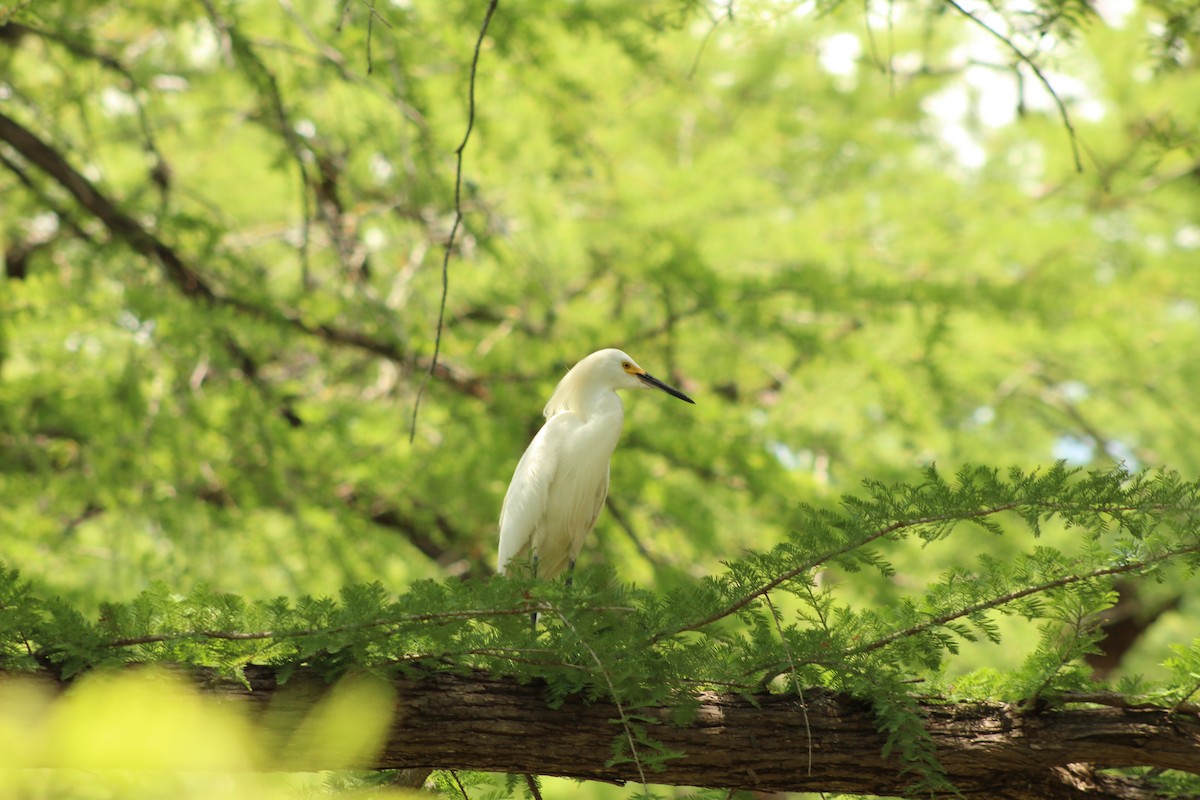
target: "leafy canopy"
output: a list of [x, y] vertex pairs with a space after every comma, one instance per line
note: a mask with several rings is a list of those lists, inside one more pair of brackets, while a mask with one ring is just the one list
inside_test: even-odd
[[[1170, 707], [1195, 701], [1194, 483], [1200, 340], [1197, 165], [1200, 24], [1193, 4], [1154, 0], [1121, 8], [1059, 3], [501, 2], [481, 38], [484, 4], [462, 0], [379, 4], [135, 1], [8, 5], [0, 9], [0, 245], [0, 515], [6, 562], [0, 597], [5, 667], [72, 674], [106, 665], [165, 660], [236, 674], [250, 662], [322, 669], [489, 669], [621, 701], [620, 758], [653, 752], [634, 710], [705, 685], [741, 691], [828, 686], [870, 697], [894, 746], [931, 787], [939, 777], [912, 708], [913, 682], [948, 697], [1061, 698], [1093, 685], [1083, 659], [1101, 646], [1100, 614], [1133, 586], [1146, 614], [1168, 608], [1119, 665], [1117, 689]], [[686, 411], [631, 397], [609, 501], [575, 587], [489, 580], [497, 511], [508, 478], [556, 379], [584, 353], [616, 344], [700, 401]], [[441, 346], [409, 445], [404, 441], [437, 334], [447, 277]], [[531, 640], [526, 613], [542, 608], [543, 632]], [[473, 134], [459, 157], [474, 88]]]

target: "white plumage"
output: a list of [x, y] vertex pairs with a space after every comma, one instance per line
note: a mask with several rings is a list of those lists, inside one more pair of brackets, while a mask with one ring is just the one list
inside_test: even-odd
[[544, 410], [547, 420], [521, 457], [509, 486], [500, 514], [498, 571], [504, 575], [511, 561], [532, 552], [536, 577], [551, 579], [566, 569], [572, 569], [586, 535], [593, 529], [607, 494], [609, 482], [609, 462], [620, 435], [623, 422], [623, 405], [615, 390], [654, 387], [692, 404], [694, 400], [650, 375], [623, 352], [612, 348], [592, 353], [580, 361], [561, 379]]

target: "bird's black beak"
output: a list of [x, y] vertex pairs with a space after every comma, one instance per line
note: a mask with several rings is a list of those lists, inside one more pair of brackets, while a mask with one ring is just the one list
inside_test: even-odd
[[694, 404], [693, 400], [685, 394], [680, 391], [645, 372], [641, 372], [636, 376], [645, 386], [657, 388], [677, 398], [692, 404]]

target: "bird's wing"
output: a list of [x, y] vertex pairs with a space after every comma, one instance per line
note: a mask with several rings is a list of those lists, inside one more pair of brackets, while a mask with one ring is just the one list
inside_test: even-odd
[[545, 513], [549, 502], [550, 490], [558, 463], [563, 430], [571, 414], [561, 414], [550, 418], [534, 438], [522, 456], [515, 470], [501, 508], [498, 559], [498, 572], [505, 573], [509, 561], [528, 550], [535, 529]]
[[595, 526], [606, 499], [610, 482], [610, 467], [606, 467], [603, 481], [598, 485], [591, 517], [587, 527], [587, 531], [591, 531]]
[[604, 507], [604, 502], [608, 495], [608, 475], [610, 468], [605, 467], [604, 474], [604, 480], [600, 481], [596, 487], [595, 497], [592, 502], [592, 514], [588, 518], [587, 527], [581, 528], [582, 533], [571, 543], [570, 561], [575, 560], [583, 546], [583, 537], [592, 532], [592, 529], [596, 527], [596, 522], [600, 517], [600, 512]]

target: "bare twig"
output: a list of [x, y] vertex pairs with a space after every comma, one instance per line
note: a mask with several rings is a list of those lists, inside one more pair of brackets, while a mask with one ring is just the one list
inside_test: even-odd
[[454, 780], [462, 796], [463, 800], [469, 800], [469, 797], [458, 775], [457, 770], [451, 769], [450, 773]]
[[535, 777], [527, 772], [524, 776], [531, 795], [536, 800], [542, 800], [542, 796]]
[[662, 561], [649, 551], [622, 511], [616, 504], [611, 494], [605, 498], [605, 504], [614, 520], [630, 539], [641, 556], [654, 567], [662, 566]]
[[1076, 172], [1083, 172], [1083, 167], [1076, 132], [1064, 102], [1037, 64], [1019, 47], [1008, 37], [990, 26], [979, 17], [959, 4], [956, 0], [944, 0], [947, 4], [1001, 42], [1015, 54], [1019, 61], [1027, 65], [1050, 95], [1057, 107], [1061, 120], [1067, 130]]
[[442, 289], [435, 338], [434, 352], [427, 371], [415, 398], [410, 427], [409, 443], [413, 443], [420, 404], [429, 380], [437, 367], [445, 318], [445, 312], [448, 294], [448, 283], [449, 263], [458, 231], [463, 221], [461, 198], [463, 163], [463, 155], [474, 127], [476, 103], [475, 96], [477, 69], [481, 51], [486, 34], [499, 0], [490, 0], [474, 48], [470, 71], [468, 89], [468, 113], [466, 129], [462, 141], [455, 150], [456, 162], [454, 200], [454, 220], [445, 247], [442, 266]]
[[690, 81], [696, 74], [700, 61], [711, 38], [722, 21], [727, 20], [731, 22], [734, 20], [733, 8], [733, 0], [729, 0], [724, 15], [714, 15], [710, 12], [711, 25], [705, 34], [696, 52], [691, 66], [687, 74], [687, 77]]
[[[274, 122], [274, 131], [281, 138], [296, 167], [300, 181], [301, 218], [302, 232], [299, 251], [303, 284], [307, 289], [309, 282], [311, 233], [313, 214], [310, 190], [315, 194], [316, 185], [306, 163], [308, 156], [316, 156], [309, 151], [292, 122], [285, 105], [277, 77], [236, 25], [229, 24], [218, 12], [211, 0], [201, 0], [215, 28], [223, 32], [228, 42], [232, 56], [246, 66], [245, 72], [267, 107], [265, 117], [269, 116]], [[330, 234], [336, 236], [331, 225]]]
[[374, 27], [374, 21], [378, 15], [375, 6], [375, 0], [371, 0], [369, 7], [366, 48], [367, 62], [367, 71], [370, 75], [373, 71], [373, 60], [372, 43]]

